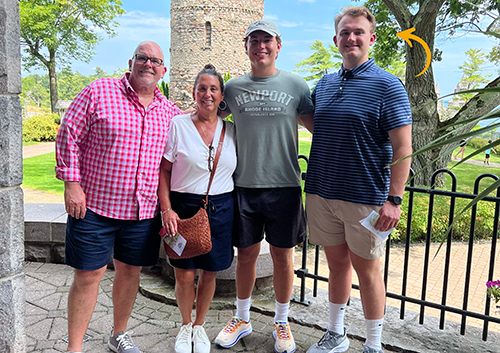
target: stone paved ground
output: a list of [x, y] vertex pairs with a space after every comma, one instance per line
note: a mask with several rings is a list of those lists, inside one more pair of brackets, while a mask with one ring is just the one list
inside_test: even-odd
[[[65, 265], [38, 263], [26, 263], [24, 269], [26, 276], [26, 330], [27, 352], [40, 352], [47, 353], [64, 352], [67, 344], [61, 340], [67, 336], [67, 297], [72, 280], [73, 270]], [[167, 353], [174, 352], [173, 345], [181, 323], [180, 313], [175, 305], [150, 299], [139, 293], [129, 323], [129, 330], [133, 331], [132, 338], [144, 353]], [[106, 346], [107, 338], [112, 326], [112, 307], [111, 294], [114, 271], [107, 270], [101, 283], [97, 305], [87, 332], [91, 337], [84, 345], [84, 351], [88, 353], [99, 353], [110, 352]], [[274, 340], [272, 336], [272, 317], [252, 310], [253, 333], [230, 349], [223, 349], [213, 345], [212, 352], [249, 352], [258, 353], [273, 352]], [[212, 341], [219, 331], [233, 315], [232, 303], [235, 298], [217, 298], [208, 313], [205, 325], [208, 336]], [[304, 352], [323, 335], [323, 331], [317, 328], [292, 323], [291, 327], [297, 343], [297, 352]], [[360, 340], [352, 339], [349, 352], [360, 352], [362, 344]], [[145, 275], [143, 280], [150, 284], [155, 281], [154, 277]]]

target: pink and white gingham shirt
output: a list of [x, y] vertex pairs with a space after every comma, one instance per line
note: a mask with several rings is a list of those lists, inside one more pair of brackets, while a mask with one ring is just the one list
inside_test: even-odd
[[154, 101], [146, 108], [141, 105], [137, 94], [131, 86], [127, 74], [121, 79], [104, 78], [91, 83], [81, 91], [73, 101], [65, 115], [56, 139], [56, 178], [65, 181], [79, 181], [85, 193], [87, 207], [98, 214], [111, 218], [127, 220], [138, 220], [154, 218], [159, 212], [157, 192], [159, 177], [159, 169], [172, 117], [183, 113], [174, 104], [166, 99], [156, 87]]

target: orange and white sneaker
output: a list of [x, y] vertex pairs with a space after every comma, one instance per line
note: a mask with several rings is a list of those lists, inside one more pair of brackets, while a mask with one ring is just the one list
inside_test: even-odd
[[295, 352], [296, 348], [295, 344], [294, 339], [290, 330], [290, 326], [288, 322], [275, 322], [275, 328], [273, 332], [273, 335], [276, 340], [274, 350], [278, 353], [291, 353]]
[[247, 322], [240, 318], [235, 315], [218, 335], [215, 340], [216, 344], [222, 347], [227, 348], [233, 347], [237, 343], [239, 339], [249, 335], [252, 331], [251, 321]]

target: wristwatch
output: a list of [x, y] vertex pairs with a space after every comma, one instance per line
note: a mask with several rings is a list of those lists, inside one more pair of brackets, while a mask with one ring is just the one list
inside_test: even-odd
[[387, 200], [391, 202], [395, 205], [401, 205], [402, 203], [402, 197], [401, 197], [397, 195], [391, 196], [393, 195], [389, 195], [387, 199]]

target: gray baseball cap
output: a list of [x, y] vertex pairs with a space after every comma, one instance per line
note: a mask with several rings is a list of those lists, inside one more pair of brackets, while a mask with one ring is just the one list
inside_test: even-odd
[[270, 21], [264, 20], [259, 20], [250, 24], [247, 29], [245, 37], [246, 38], [252, 33], [256, 31], [263, 31], [273, 36], [273, 37], [278, 36], [280, 36], [280, 33], [275, 23]]

